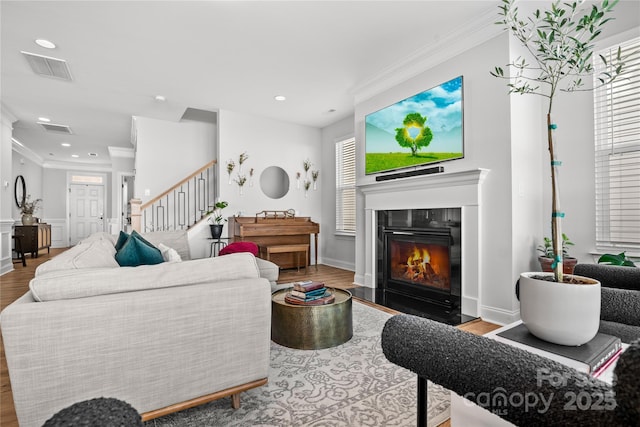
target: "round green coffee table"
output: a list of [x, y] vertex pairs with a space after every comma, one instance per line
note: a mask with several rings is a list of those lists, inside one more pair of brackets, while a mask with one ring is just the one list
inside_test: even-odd
[[272, 314], [271, 337], [274, 342], [287, 347], [299, 349], [322, 349], [336, 346], [347, 342], [353, 336], [352, 317], [352, 304], [351, 293], [345, 290], [337, 289], [331, 289], [335, 296], [335, 301], [331, 304], [315, 306], [295, 305], [286, 303], [284, 299], [285, 295], [291, 289], [283, 289], [272, 294]]

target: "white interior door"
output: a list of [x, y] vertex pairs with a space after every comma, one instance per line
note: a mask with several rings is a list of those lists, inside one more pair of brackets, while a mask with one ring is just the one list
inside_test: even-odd
[[70, 220], [70, 244], [74, 245], [84, 238], [95, 232], [104, 231], [104, 185], [78, 184], [71, 184], [69, 196]]

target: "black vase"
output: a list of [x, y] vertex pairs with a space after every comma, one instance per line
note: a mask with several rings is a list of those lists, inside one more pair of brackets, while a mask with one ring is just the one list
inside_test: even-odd
[[210, 224], [210, 229], [212, 238], [214, 239], [218, 239], [221, 237], [224, 224]]

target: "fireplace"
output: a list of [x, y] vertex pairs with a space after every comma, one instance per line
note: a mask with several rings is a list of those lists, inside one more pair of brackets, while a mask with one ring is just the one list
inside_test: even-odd
[[[459, 300], [461, 320], [477, 318], [481, 313], [483, 280], [487, 273], [482, 271], [482, 255], [488, 233], [482, 233], [487, 227], [481, 222], [484, 200], [482, 193], [482, 184], [490, 173], [487, 169], [469, 169], [424, 176], [358, 184], [358, 190], [362, 192], [364, 215], [363, 225], [356, 236], [356, 247], [362, 250], [362, 256], [356, 256], [356, 271], [355, 282], [362, 285], [377, 302], [399, 311], [418, 315], [423, 312], [424, 300], [389, 291], [385, 287], [383, 251], [384, 247], [384, 228], [450, 228], [453, 244], [450, 250], [454, 258], [451, 268], [460, 270], [459, 284], [452, 277], [451, 290], [454, 306]], [[401, 300], [402, 304], [388, 304], [390, 299]], [[461, 257], [459, 265], [454, 260]], [[412, 302], [408, 310], [402, 308], [408, 306]], [[439, 303], [430, 305], [440, 307]]]
[[384, 250], [383, 289], [397, 292], [420, 298], [450, 307], [453, 305], [451, 295], [451, 284], [454, 274], [459, 272], [459, 268], [452, 269], [451, 246], [453, 242], [450, 229], [444, 228], [412, 229], [399, 228], [384, 228]]
[[377, 227], [378, 241], [376, 254], [377, 302], [399, 311], [447, 321], [454, 324], [459, 322], [461, 299], [461, 208], [439, 208], [433, 209], [388, 210], [377, 212]]

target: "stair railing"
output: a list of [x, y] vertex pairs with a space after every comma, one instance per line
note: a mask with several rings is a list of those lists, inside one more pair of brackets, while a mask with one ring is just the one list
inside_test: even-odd
[[132, 229], [142, 233], [157, 231], [186, 230], [201, 220], [206, 212], [213, 209], [216, 197], [216, 181], [217, 171], [215, 167], [217, 161], [213, 160], [202, 167], [164, 192], [143, 204], [137, 199], [131, 199], [131, 221]]

